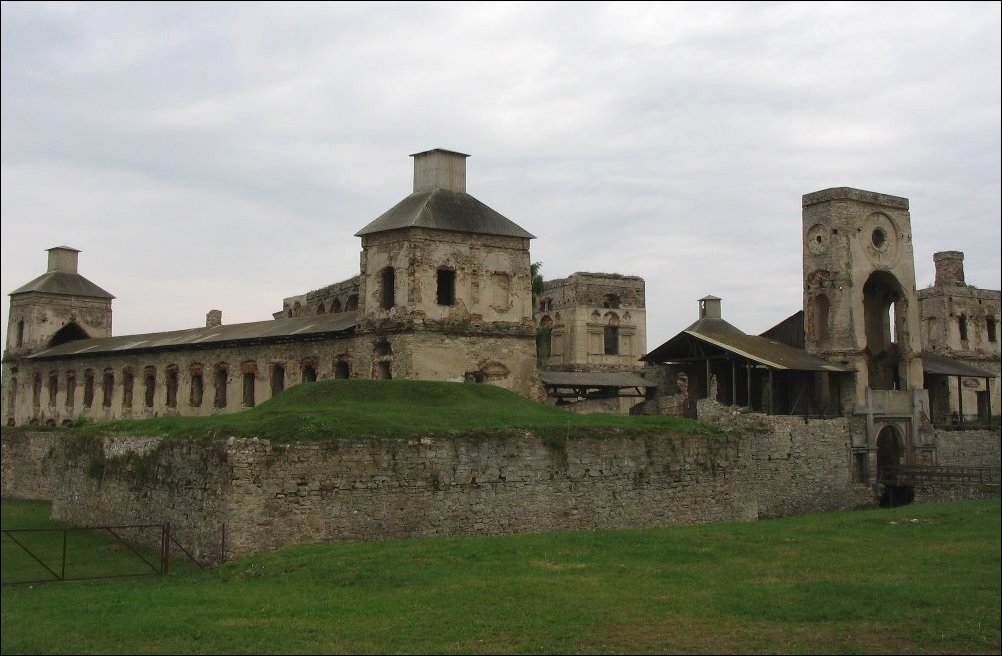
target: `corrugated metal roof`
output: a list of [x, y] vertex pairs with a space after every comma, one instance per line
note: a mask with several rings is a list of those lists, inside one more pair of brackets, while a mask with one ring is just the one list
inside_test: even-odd
[[[843, 372], [847, 370], [803, 351], [764, 337], [748, 335], [719, 319], [704, 320], [692, 324], [698, 330], [688, 329], [683, 331], [640, 359], [649, 362], [669, 362], [692, 357], [687, 340], [695, 339], [714, 346], [741, 357], [777, 370], [818, 371]], [[707, 329], [713, 327], [711, 323], [720, 322], [730, 329], [726, 332], [715, 332]]]
[[532, 235], [510, 220], [467, 193], [438, 188], [413, 193], [356, 233], [359, 237], [369, 234], [404, 228], [417, 227], [470, 233], [517, 237], [533, 239]]
[[50, 271], [36, 278], [30, 282], [9, 293], [9, 296], [25, 293], [34, 292], [112, 299], [115, 297], [79, 274], [60, 271]]
[[944, 375], [989, 378], [997, 378], [999, 374], [977, 368], [965, 362], [934, 353], [926, 352], [921, 354], [924, 372], [936, 375]]
[[720, 318], [701, 318], [685, 329], [685, 333], [690, 331], [701, 333], [724, 334], [730, 334], [745, 335], [742, 331]]
[[566, 372], [540, 371], [540, 378], [544, 385], [575, 387], [654, 387], [658, 385], [636, 374], [625, 372]]
[[785, 370], [842, 372], [846, 370], [805, 352], [767, 338], [744, 334], [719, 334], [685, 331], [692, 336], [746, 358], [775, 369]]
[[159, 350], [234, 342], [268, 339], [275, 340], [347, 332], [356, 326], [356, 312], [338, 313], [190, 329], [156, 333], [76, 340], [30, 355], [30, 359], [45, 359], [136, 351]]

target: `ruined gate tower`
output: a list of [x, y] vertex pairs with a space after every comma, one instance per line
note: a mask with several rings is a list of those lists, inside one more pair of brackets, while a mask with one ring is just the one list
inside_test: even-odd
[[922, 436], [928, 415], [928, 395], [923, 386], [923, 373], [920, 355], [919, 319], [908, 199], [845, 187], [828, 189], [802, 196], [805, 348], [809, 352], [855, 372], [837, 382], [843, 412], [854, 417], [853, 449], [872, 483], [889, 468], [919, 460], [926, 441]]

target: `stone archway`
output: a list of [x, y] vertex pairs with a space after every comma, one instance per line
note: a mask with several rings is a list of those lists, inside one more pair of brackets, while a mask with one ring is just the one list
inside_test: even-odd
[[906, 297], [900, 284], [892, 273], [885, 271], [877, 271], [870, 276], [863, 287], [863, 303], [869, 385], [872, 389], [892, 390], [902, 389], [899, 369], [901, 336], [906, 308]]
[[914, 498], [914, 490], [912, 486], [898, 484], [898, 473], [903, 462], [903, 439], [899, 429], [891, 424], [882, 428], [877, 437], [877, 480], [884, 486], [878, 503], [883, 507], [894, 507], [911, 503]]

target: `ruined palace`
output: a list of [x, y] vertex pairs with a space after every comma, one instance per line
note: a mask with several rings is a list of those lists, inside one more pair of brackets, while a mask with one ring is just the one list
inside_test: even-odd
[[803, 308], [762, 335], [747, 335], [723, 319], [718, 297], [700, 298], [698, 321], [673, 339], [647, 352], [645, 280], [635, 275], [583, 272], [547, 281], [537, 299], [533, 299], [529, 232], [466, 192], [466, 154], [436, 148], [413, 155], [413, 192], [355, 233], [362, 241], [358, 276], [286, 298], [270, 320], [226, 326], [219, 311], [208, 312], [205, 326], [161, 333], [119, 336], [112, 334], [112, 294], [79, 273], [79, 252], [65, 245], [49, 249], [48, 271], [10, 293], [9, 328], [3, 362], [3, 422], [7, 425], [68, 423], [80, 417], [97, 419], [229, 413], [249, 408], [295, 384], [330, 378], [393, 378], [490, 383], [579, 412], [695, 414], [699, 398], [766, 413], [856, 417], [863, 427], [854, 448], [872, 454], [884, 428], [921, 451], [927, 425], [957, 423], [996, 413], [999, 407], [999, 292], [965, 284], [962, 252], [936, 253], [936, 284], [916, 291], [909, 202], [906, 198], [849, 188], [826, 189], [803, 196]]
[[[803, 309], [760, 336], [747, 335], [722, 318], [721, 299], [710, 296], [700, 300], [698, 320], [681, 333], [644, 356], [645, 361], [664, 366], [685, 380], [688, 395], [767, 414], [846, 418], [856, 480], [878, 482], [882, 473], [904, 466], [936, 463], [935, 426], [956, 412], [957, 423], [964, 421], [962, 407], [966, 393], [977, 394], [977, 413], [989, 419], [998, 407], [998, 332], [999, 292], [976, 289], [963, 284], [962, 253], [937, 253], [937, 285], [921, 292], [916, 289], [909, 199], [850, 188], [834, 188], [803, 195]], [[660, 411], [657, 398], [645, 404], [652, 411]], [[955, 397], [946, 381], [957, 378]]]
[[5, 425], [66, 423], [82, 416], [97, 419], [152, 416], [160, 414], [197, 415], [232, 412], [252, 406], [291, 385], [327, 378], [359, 377], [488, 382], [530, 397], [537, 395], [538, 385], [528, 243], [534, 236], [466, 192], [466, 154], [438, 149], [414, 154], [413, 192], [359, 231], [362, 244], [359, 276], [297, 298], [273, 320], [223, 326], [219, 312], [210, 312], [204, 327], [162, 333], [112, 336], [112, 295], [78, 273], [78, 251], [68, 247], [50, 248], [47, 272], [10, 293], [9, 331], [3, 365]]

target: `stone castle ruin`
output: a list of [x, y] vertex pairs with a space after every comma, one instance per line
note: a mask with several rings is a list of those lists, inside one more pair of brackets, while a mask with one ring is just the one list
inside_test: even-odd
[[[343, 441], [333, 448], [303, 444], [281, 454], [251, 439], [189, 449], [142, 439], [93, 447], [165, 461], [164, 480], [87, 479], [80, 454], [66, 450], [57, 433], [3, 433], [3, 493], [54, 499], [54, 515], [76, 522], [198, 517], [199, 540], [212, 544], [211, 527], [226, 522], [234, 553], [306, 540], [668, 524], [740, 519], [853, 506], [903, 487], [911, 495], [918, 479], [902, 479], [905, 468], [989, 469], [987, 490], [998, 490], [999, 439], [990, 417], [998, 412], [1000, 292], [966, 285], [961, 252], [936, 253], [936, 283], [917, 291], [908, 199], [850, 188], [831, 188], [803, 196], [803, 309], [761, 335], [748, 335], [724, 319], [720, 297], [699, 298], [696, 321], [665, 343], [647, 351], [645, 283], [638, 276], [582, 272], [547, 282], [534, 300], [529, 245], [533, 235], [466, 192], [466, 154], [438, 149], [414, 154], [414, 192], [361, 229], [360, 271], [354, 278], [286, 298], [271, 320], [226, 326], [218, 309], [208, 313], [205, 327], [139, 335], [112, 335], [112, 295], [78, 273], [78, 250], [64, 246], [49, 249], [48, 271], [10, 294], [9, 330], [3, 361], [3, 423], [7, 426], [68, 424], [76, 420], [232, 413], [251, 407], [293, 385], [334, 378], [391, 378], [492, 384], [578, 412], [686, 414], [739, 432], [722, 441], [704, 436], [572, 441], [558, 454], [544, 436], [455, 437], [445, 449], [433, 442]], [[987, 430], [957, 431], [987, 416]]]
[[[680, 335], [647, 353], [645, 280], [637, 276], [581, 272], [547, 282], [537, 300], [532, 298], [529, 247], [531, 234], [466, 192], [466, 154], [439, 149], [414, 154], [414, 192], [356, 233], [363, 241], [359, 276], [285, 299], [274, 320], [225, 326], [218, 309], [208, 313], [205, 327], [144, 335], [112, 336], [112, 295], [78, 273], [78, 250], [64, 246], [49, 249], [49, 271], [10, 293], [9, 333], [3, 362], [3, 417], [5, 425], [69, 423], [80, 416], [97, 419], [226, 413], [248, 408], [294, 384], [329, 378], [392, 378], [488, 382], [580, 412], [693, 413], [698, 397], [775, 414], [861, 415], [868, 406], [899, 417], [894, 430], [918, 443], [922, 423], [960, 423], [999, 409], [999, 291], [974, 288], [964, 283], [963, 252], [936, 253], [936, 284], [916, 291], [908, 199], [849, 188], [828, 189], [803, 196], [803, 309], [752, 341], [764, 351], [758, 360], [741, 356], [740, 331], [720, 318], [720, 298], [701, 298], [699, 320]], [[678, 373], [685, 373], [686, 395], [678, 395]], [[715, 344], [715, 333], [731, 336]], [[795, 363], [778, 366], [778, 357]]]

